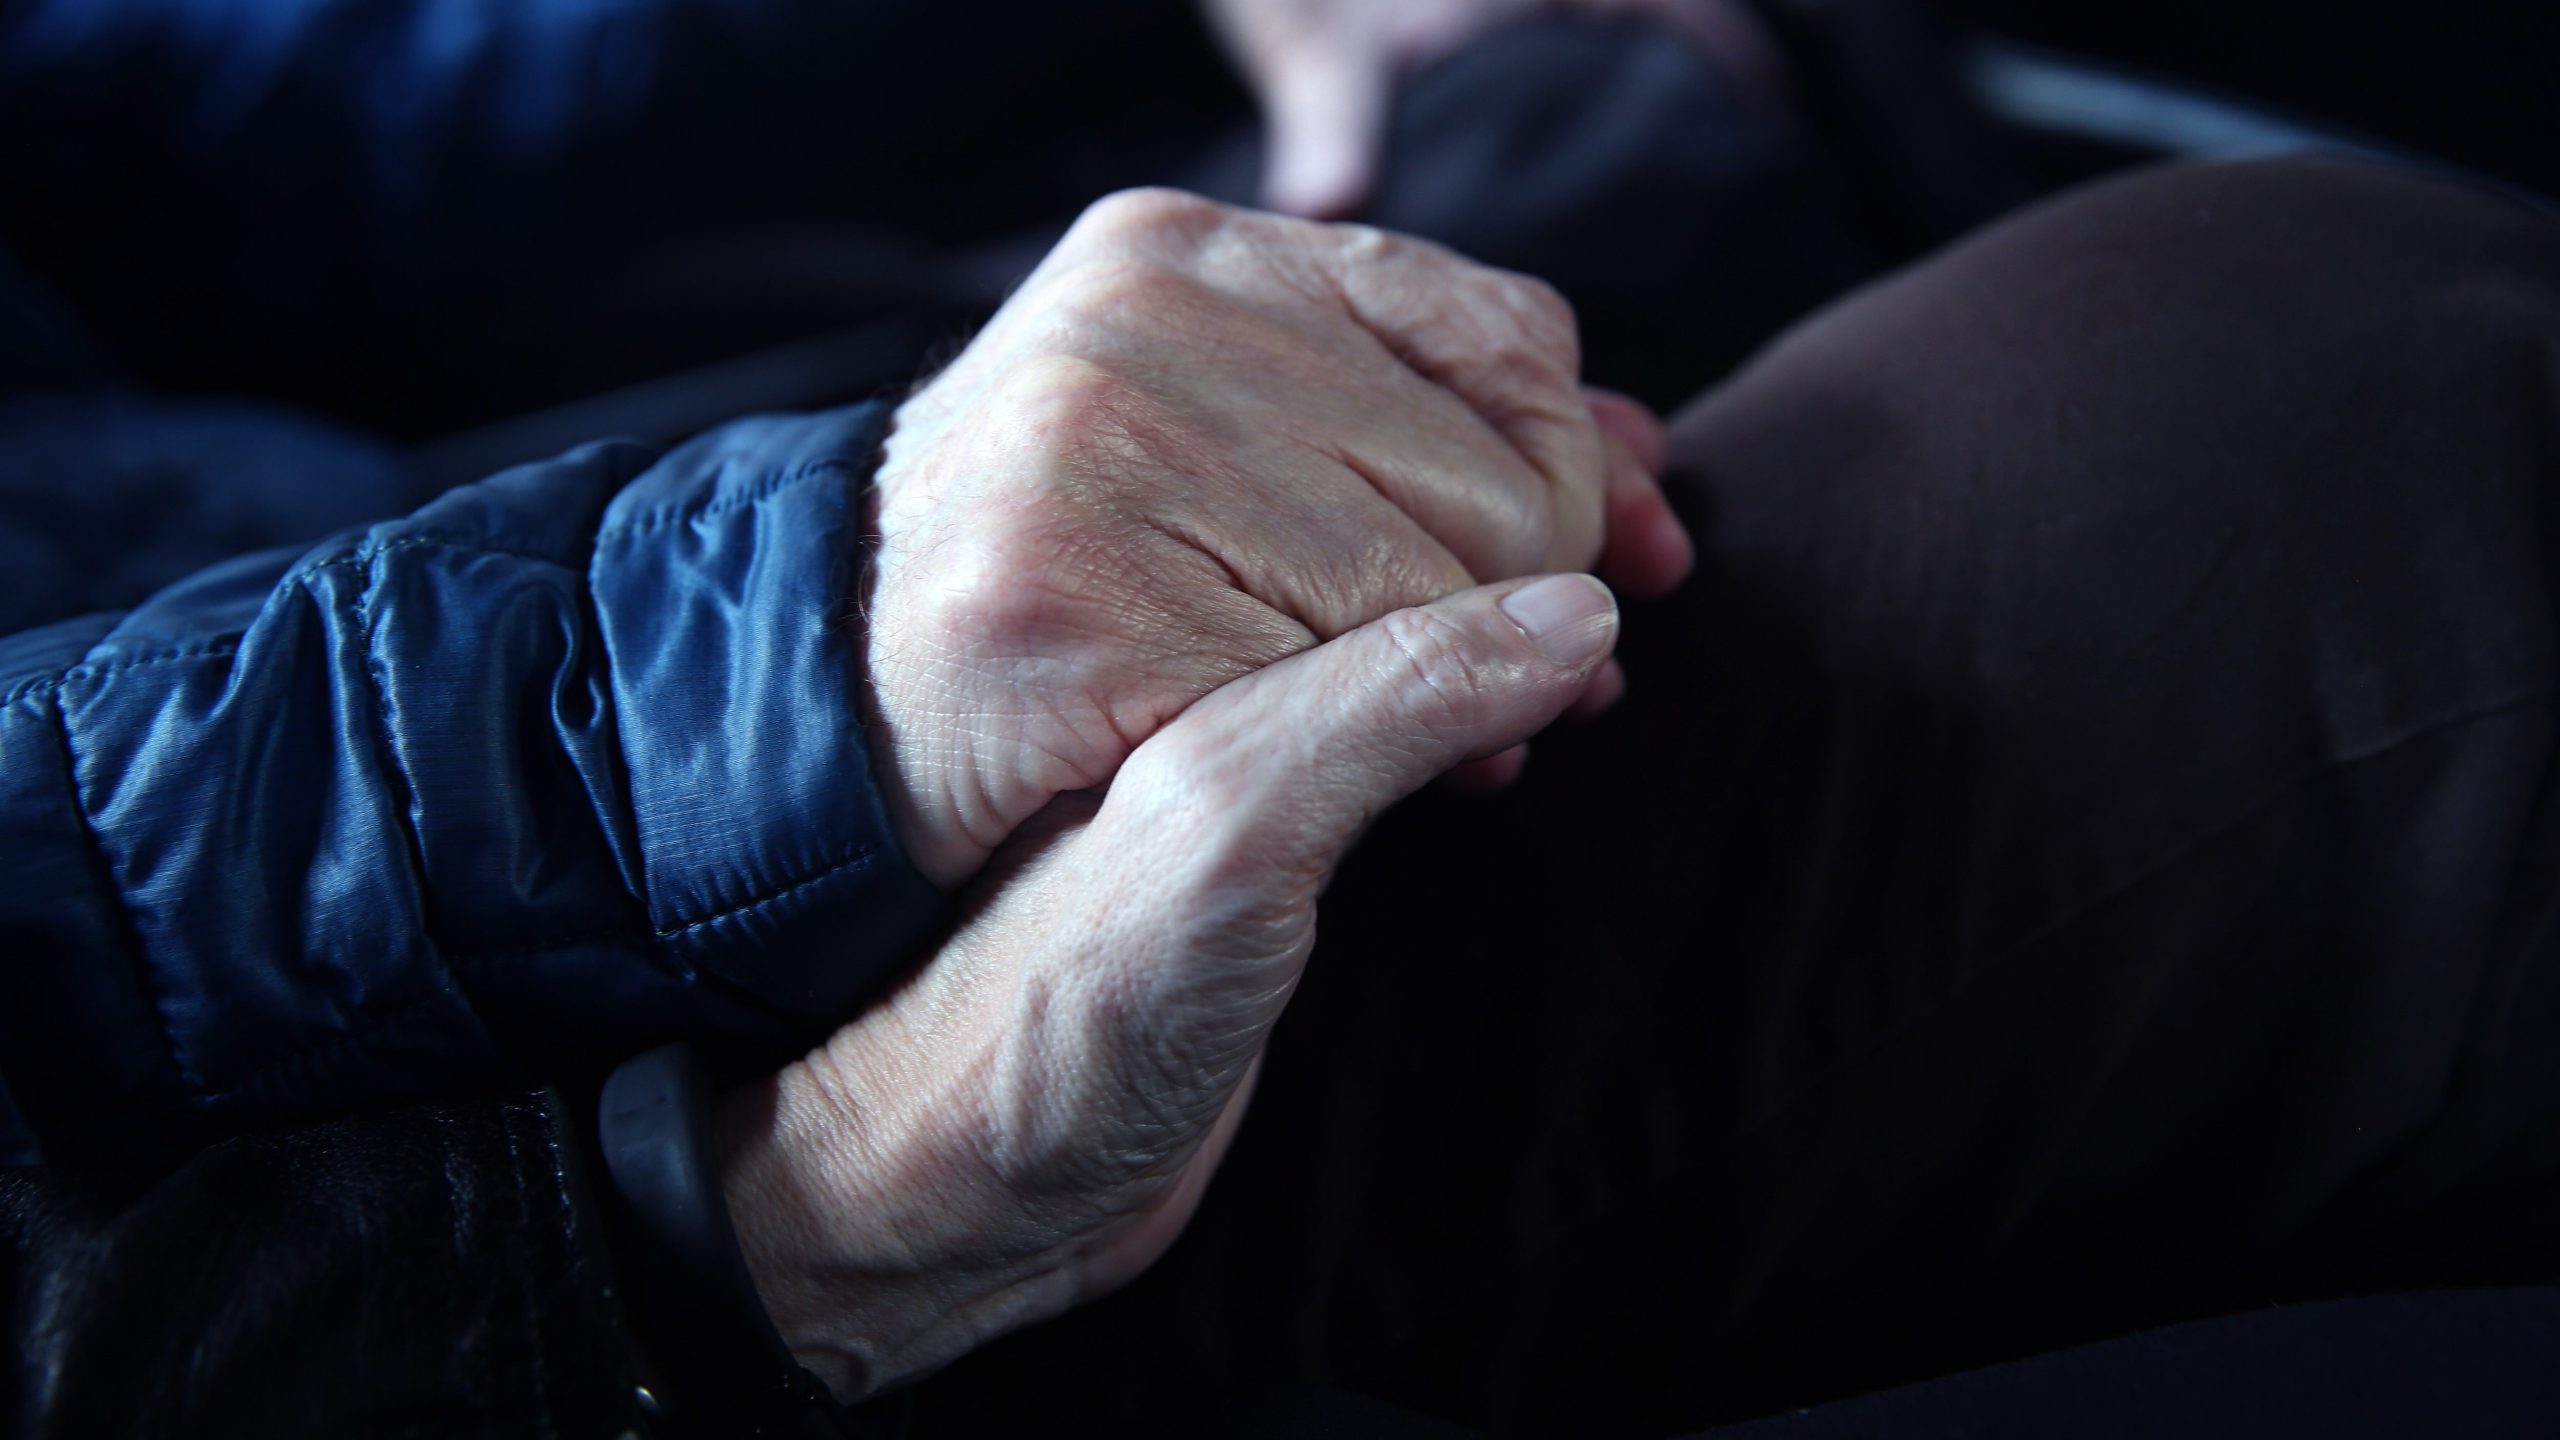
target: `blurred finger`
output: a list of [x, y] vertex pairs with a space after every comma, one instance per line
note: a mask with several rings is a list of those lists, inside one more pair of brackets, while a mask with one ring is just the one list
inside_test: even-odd
[[1372, 187], [1383, 147], [1392, 76], [1374, 57], [1305, 44], [1276, 60], [1262, 93], [1266, 137], [1261, 201], [1270, 209], [1307, 218], [1336, 219], [1354, 212]]
[[1625, 444], [1645, 471], [1660, 476], [1668, 462], [1668, 438], [1663, 422], [1647, 405], [1620, 392], [1596, 386], [1584, 386], [1584, 396], [1599, 427]]
[[[1684, 581], [1694, 564], [1695, 546], [1657, 481], [1622, 434], [1623, 421], [1604, 421], [1601, 426], [1609, 454], [1604, 510], [1606, 540], [1596, 571], [1614, 587], [1639, 598], [1657, 598]], [[1594, 416], [1609, 414], [1595, 401]]]

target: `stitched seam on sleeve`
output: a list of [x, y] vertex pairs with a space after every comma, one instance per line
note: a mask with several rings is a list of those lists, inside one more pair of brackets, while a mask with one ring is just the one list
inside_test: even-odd
[[758, 898], [735, 905], [683, 924], [656, 930], [656, 937], [664, 941], [679, 940], [701, 930], [776, 904], [843, 871], [865, 867], [879, 855], [876, 847], [863, 846], [846, 858], [830, 863], [800, 879], [789, 883]]
[[108, 677], [144, 667], [198, 659], [231, 657], [237, 651], [238, 637], [229, 638], [187, 648], [106, 662], [76, 665], [49, 676], [31, 677], [0, 697], [0, 707], [31, 697], [55, 695], [73, 681]]
[[[601, 662], [602, 722], [597, 729], [613, 793], [595, 797], [596, 821], [627, 896], [648, 916], [647, 863], [624, 739], [622, 705], [615, 687], [616, 670], [612, 638], [597, 599], [597, 581], [592, 554], [589, 567], [581, 576], [575, 593], [580, 623]], [[592, 941], [573, 939], [539, 944], [554, 949]], [[690, 968], [679, 967], [680, 978], [691, 980]]]
[[759, 896], [686, 923], [667, 927], [614, 929], [543, 938], [493, 949], [458, 953], [450, 957], [454, 964], [477, 968], [501, 964], [585, 945], [677, 941], [695, 932], [784, 901], [796, 893], [849, 870], [865, 868], [880, 855], [877, 847], [865, 846], [845, 857]]
[[[585, 575], [585, 591], [598, 646], [604, 653], [608, 676], [618, 673], [611, 630], [593, 609], [594, 597], [603, 590], [602, 574], [608, 545], [646, 535], [673, 523], [704, 518], [751, 507], [812, 479], [850, 475], [858, 480], [878, 451], [877, 441], [859, 457], [832, 456], [779, 471], [743, 492], [702, 504], [683, 503], [667, 506], [598, 532]], [[668, 941], [781, 898], [836, 871], [868, 862], [873, 852], [866, 847], [770, 894], [672, 929], [654, 929], [656, 939]], [[627, 803], [633, 795], [618, 703], [613, 720], [613, 757]], [[648, 881], [649, 856], [642, 849], [626, 888], [646, 913], [653, 913]], [[596, 937], [572, 937], [492, 954], [523, 954], [624, 937], [617, 933]]]
[[68, 717], [58, 703], [49, 704], [65, 768], [67, 804], [81, 831], [92, 876], [114, 912], [113, 923], [121, 945], [153, 1013], [157, 1033], [170, 1068], [188, 1093], [200, 1093], [205, 1083], [186, 1056], [175, 1031], [166, 994], [146, 954], [138, 927], [116, 878], [102, 835], [88, 814], [80, 793], [78, 759]]
[[[575, 569], [557, 559], [426, 534], [315, 562], [291, 577], [316, 602], [326, 605], [328, 598], [310, 584], [322, 570], [362, 567], [366, 578], [355, 603], [358, 623], [366, 643], [366, 675], [374, 710], [373, 737], [382, 767], [399, 787], [398, 817], [421, 904], [421, 936], [466, 1008], [472, 1008], [456, 972], [465, 968], [485, 975], [489, 968], [576, 946], [601, 943], [672, 942], [774, 905], [841, 872], [867, 867], [880, 852], [867, 845], [771, 892], [681, 924], [644, 931], [620, 930], [545, 939], [495, 950], [449, 954], [424, 930], [426, 884], [420, 845], [410, 813], [413, 791], [391, 743], [387, 691], [376, 647], [369, 603], [380, 574], [374, 562], [395, 550], [442, 547], [518, 558]], [[598, 533], [596, 544], [635, 537], [679, 520], [724, 513], [754, 505], [811, 479], [859, 472], [865, 462], [833, 456], [779, 473], [748, 492], [700, 507], [672, 506]], [[204, 1099], [214, 1103], [257, 1089], [285, 1073], [372, 1047], [386, 1032], [447, 997], [442, 992], [422, 996], [328, 1040], [235, 1081]], [[722, 967], [715, 974], [753, 995], [756, 989]], [[610, 663], [610, 643], [600, 622], [595, 631]], [[593, 558], [587, 574], [589, 594], [594, 590]], [[648, 896], [634, 896], [646, 909]]]
[[[102, 662], [77, 664], [52, 674], [29, 677], [0, 695], [0, 706], [33, 696], [52, 694], [78, 680], [110, 677], [139, 668], [199, 659], [231, 657], [237, 653], [242, 638], [236, 635], [162, 652]], [[341, 567], [368, 568], [382, 555], [415, 548], [437, 548], [471, 554], [516, 559], [582, 574], [578, 561], [533, 552], [475, 543], [461, 537], [430, 534], [413, 536], [304, 565], [290, 572], [283, 582], [308, 591], [307, 580], [318, 571]]]
[[408, 535], [315, 563], [305, 568], [313, 570], [342, 565], [369, 567], [382, 556], [410, 549], [432, 548], [466, 554], [514, 559], [577, 572], [581, 563], [574, 559], [480, 542], [467, 537], [430, 532]]
[[768, 477], [748, 490], [701, 504], [686, 503], [663, 507], [596, 533], [596, 547], [640, 537], [677, 522], [704, 519], [763, 503], [783, 491], [815, 479], [833, 475], [858, 475], [865, 466], [863, 460], [838, 456], [810, 462]]
[[[381, 770], [392, 790], [393, 822], [398, 828], [418, 908], [418, 934], [427, 956], [443, 974], [444, 983], [451, 986], [453, 978], [432, 932], [422, 844], [412, 815], [416, 791], [399, 758], [391, 726], [391, 711], [385, 669], [376, 644], [376, 613], [372, 606], [381, 573], [378, 564], [368, 563], [363, 566], [363, 581], [349, 604], [363, 645], [363, 667], [371, 713], [367, 729]], [[307, 576], [303, 588], [325, 608], [329, 598], [310, 586]], [[353, 557], [338, 564], [355, 565]]]

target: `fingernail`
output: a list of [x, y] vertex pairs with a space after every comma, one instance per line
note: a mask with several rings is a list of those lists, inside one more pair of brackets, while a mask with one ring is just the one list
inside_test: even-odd
[[1604, 652], [1613, 640], [1617, 617], [1613, 595], [1591, 576], [1569, 574], [1547, 577], [1508, 594], [1500, 602], [1501, 608], [1554, 662], [1579, 666]]

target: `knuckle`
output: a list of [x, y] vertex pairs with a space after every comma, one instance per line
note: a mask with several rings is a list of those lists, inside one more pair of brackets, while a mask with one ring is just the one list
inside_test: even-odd
[[1136, 443], [1142, 416], [1151, 408], [1141, 391], [1131, 382], [1095, 359], [1073, 354], [1049, 354], [1029, 358], [1010, 370], [993, 388], [988, 414], [997, 421], [1004, 449], [1040, 457], [1066, 470], [1035, 466], [1025, 473], [1056, 478], [1087, 473], [1093, 463], [1126, 451]]
[[903, 587], [917, 632], [963, 648], [999, 647], [1054, 629], [1082, 612], [1072, 601], [1113, 568], [1113, 527], [1103, 521], [1114, 433], [1105, 381], [1044, 366], [1004, 382], [1022, 400], [993, 433], [981, 433], [960, 462], [976, 473], [967, 488], [946, 498], [950, 511], [911, 562], [916, 579]]
[[1058, 621], [1059, 576], [1080, 547], [1070, 507], [1046, 497], [1034, 497], [986, 516], [984, 522], [946, 540], [932, 555], [932, 583], [920, 592], [922, 614], [912, 618], [937, 644], [965, 651], [1011, 652]]
[[1062, 323], [1062, 337], [1069, 347], [1093, 343], [1105, 334], [1161, 331], [1178, 322], [1178, 316], [1199, 305], [1203, 287], [1171, 266], [1151, 260], [1115, 256], [1080, 263], [1060, 278], [1052, 305]]
[[[1407, 254], [1434, 255], [1438, 247], [1426, 247], [1394, 232], [1367, 225], [1345, 223], [1330, 226], [1337, 238], [1342, 259], [1353, 264], [1373, 264], [1391, 260]], [[1296, 222], [1312, 226], [1317, 222]]]
[[1435, 729], [1468, 725], [1484, 710], [1487, 698], [1487, 683], [1473, 662], [1473, 647], [1465, 631], [1438, 612], [1424, 607], [1393, 612], [1379, 621], [1378, 632], [1385, 653], [1381, 661], [1400, 670], [1402, 710]]
[[[1131, 755], [1121, 774], [1129, 781], [1128, 810], [1149, 817], [1141, 833], [1187, 833], [1197, 839], [1229, 818], [1248, 809], [1257, 787], [1260, 755], [1227, 727], [1174, 726], [1162, 731]], [[1113, 802], [1122, 799], [1115, 781]]]
[[1539, 278], [1508, 272], [1495, 272], [1500, 298], [1515, 317], [1528, 343], [1547, 353], [1570, 356], [1578, 350], [1578, 322], [1571, 304], [1557, 287]]
[[1510, 557], [1512, 574], [1528, 574], [1546, 568], [1567, 519], [1558, 513], [1558, 499], [1552, 491], [1544, 491], [1535, 498], [1523, 497], [1511, 517], [1505, 535], [1505, 552]]
[[1075, 240], [1105, 244], [1194, 244], [1215, 230], [1227, 214], [1225, 206], [1191, 193], [1165, 187], [1141, 187], [1114, 192], [1095, 201], [1084, 210], [1070, 233]]

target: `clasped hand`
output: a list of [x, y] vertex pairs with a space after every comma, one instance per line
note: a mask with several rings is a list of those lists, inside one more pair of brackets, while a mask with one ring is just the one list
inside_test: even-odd
[[847, 1397], [893, 1384], [1130, 1278], [1165, 1249], [1191, 1213], [1241, 1114], [1262, 1046], [1313, 946], [1316, 899], [1345, 851], [1379, 811], [1453, 768], [1496, 783], [1519, 766], [1522, 742], [1569, 709], [1615, 696], [1616, 605], [1588, 567], [1634, 594], [1666, 590], [1687, 570], [1690, 547], [1655, 483], [1662, 432], [1633, 402], [1583, 392], [1571, 311], [1549, 287], [1377, 230], [1285, 220], [1162, 191], [1116, 195], [1092, 207], [972, 344], [898, 411], [873, 493], [876, 534], [865, 612], [872, 752], [907, 852], [936, 884], [969, 886], [958, 931], [907, 983], [773, 1082], [732, 1097], [723, 1116], [725, 1181], [750, 1268], [794, 1352]]

